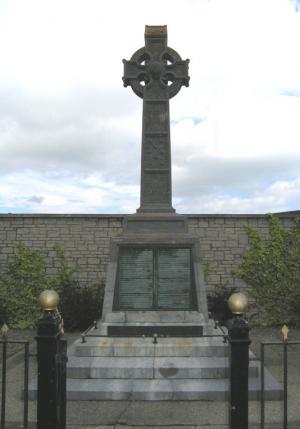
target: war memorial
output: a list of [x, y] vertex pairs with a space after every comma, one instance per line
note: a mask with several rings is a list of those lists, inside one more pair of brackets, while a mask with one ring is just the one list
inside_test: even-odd
[[[218, 414], [220, 428], [225, 426], [226, 416], [231, 415], [231, 429], [241, 429], [239, 420], [241, 416], [248, 425], [248, 399], [257, 401], [264, 391], [264, 400], [269, 402], [282, 398], [282, 386], [249, 349], [249, 325], [242, 315], [246, 304], [240, 296], [230, 307], [234, 315], [227, 328], [220, 328], [208, 314], [207, 293], [219, 284], [233, 286], [231, 272], [247, 247], [248, 241], [244, 228], [245, 222], [258, 228], [263, 236], [269, 232], [266, 215], [178, 215], [172, 204], [171, 144], [169, 102], [184, 86], [189, 87], [189, 62], [168, 46], [167, 26], [145, 26], [145, 46], [135, 52], [129, 60], [123, 60], [124, 67], [123, 84], [131, 89], [143, 101], [142, 126], [140, 205], [133, 215], [0, 215], [0, 230], [5, 244], [0, 263], [5, 263], [17, 242], [21, 240], [28, 246], [44, 247], [47, 251], [48, 274], [54, 274], [56, 258], [50, 252], [57, 240], [64, 246], [71, 260], [80, 265], [82, 277], [77, 280], [87, 283], [99, 279], [105, 280], [105, 287], [102, 316], [67, 349], [63, 333], [62, 319], [57, 311], [58, 295], [49, 308], [47, 294], [42, 307], [44, 311], [37, 328], [38, 381], [30, 384], [29, 399], [37, 399], [38, 420], [46, 422], [38, 429], [54, 429], [45, 416], [44, 409], [57, 422], [66, 422], [66, 398], [71, 404], [69, 409], [75, 410], [77, 405], [89, 402], [85, 409], [91, 410], [97, 403], [93, 421], [106, 412], [99, 404], [133, 402], [158, 403], [187, 404], [197, 400], [202, 405], [199, 413], [209, 421], [209, 412]], [[291, 225], [295, 216], [291, 214], [281, 214], [285, 226]], [[234, 283], [242, 291], [246, 284]], [[210, 263], [212, 274], [204, 273]]]
[[[183, 85], [188, 86], [189, 81], [188, 68], [189, 60], [182, 60], [179, 54], [167, 46], [167, 26], [145, 26], [145, 46], [134, 53], [129, 61], [124, 60], [124, 87], [130, 86], [136, 95], [143, 99], [142, 141], [140, 206], [135, 214], [125, 216], [122, 234], [111, 239], [102, 316], [101, 320], [70, 348], [68, 367], [68, 399], [73, 400], [146, 400], [154, 401], [179, 400], [228, 400], [228, 346], [225, 342], [223, 334], [208, 317], [206, 291], [198, 239], [188, 230], [188, 220], [186, 216], [177, 214], [172, 205], [171, 152], [169, 100], [177, 94]], [[255, 397], [259, 388], [258, 371], [258, 361], [250, 364], [250, 396]], [[279, 396], [280, 385], [270, 376], [266, 383], [266, 394], [270, 400]]]

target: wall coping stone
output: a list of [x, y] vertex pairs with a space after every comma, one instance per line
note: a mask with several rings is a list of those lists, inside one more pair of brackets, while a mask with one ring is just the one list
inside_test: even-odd
[[33, 218], [31, 217], [38, 218], [86, 218], [124, 218], [125, 214], [25, 214], [15, 213], [1, 214], [0, 212], [0, 218], [15, 218], [13, 217], [20, 218]]
[[[0, 218], [117, 218], [121, 219], [129, 215], [127, 214], [64, 214], [40, 214], [32, 213], [34, 214], [6, 213], [0, 213]], [[180, 216], [185, 216], [189, 218], [266, 218], [267, 214], [180, 214]], [[275, 213], [272, 214], [282, 218], [292, 218], [299, 217], [300, 213], [296, 211], [297, 212]]]

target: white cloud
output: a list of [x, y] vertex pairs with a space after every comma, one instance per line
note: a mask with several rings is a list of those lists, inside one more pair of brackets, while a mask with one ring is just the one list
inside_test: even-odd
[[2, 178], [0, 189], [0, 209], [6, 207], [12, 212], [58, 213], [112, 213], [132, 211], [137, 207], [138, 199], [138, 186], [132, 185], [117, 184], [114, 182], [109, 182], [102, 179], [101, 175], [90, 177], [81, 178], [62, 174], [58, 177], [45, 177], [27, 170], [25, 172], [12, 175], [7, 175]]
[[288, 181], [279, 181], [271, 185], [253, 192], [248, 197], [234, 196], [230, 194], [214, 192], [207, 193], [198, 197], [196, 193], [190, 198], [183, 201], [179, 198], [176, 205], [180, 213], [256, 213], [281, 212], [291, 210], [299, 210], [300, 192], [300, 177], [299, 179]]
[[221, 99], [203, 114], [203, 121], [197, 124], [190, 119], [179, 120], [173, 127], [172, 133], [173, 143], [176, 149], [180, 150], [180, 157], [185, 152], [192, 156], [200, 151], [216, 156], [231, 158], [236, 157], [249, 157], [272, 156], [276, 154], [285, 154], [289, 153], [291, 157], [296, 154], [300, 154], [300, 123], [298, 119], [300, 108], [300, 97], [281, 95], [274, 95], [266, 97], [260, 96], [251, 96], [242, 94], [238, 96], [233, 96]]
[[168, 24], [169, 44], [185, 58], [190, 58], [191, 88], [183, 88], [178, 96], [171, 100], [173, 177], [174, 205], [182, 212], [254, 212], [279, 211], [298, 208], [299, 194], [295, 184], [299, 184], [300, 132], [299, 112], [300, 64], [297, 45], [300, 38], [300, 13], [295, 12], [295, 4], [288, 0], [185, 0], [153, 0], [150, 9], [146, 0], [112, 0], [105, 4], [96, 0], [8, 0], [0, 2], [0, 46], [1, 56], [0, 85], [0, 211], [67, 212], [133, 212], [138, 207], [142, 102], [128, 89], [122, 87], [122, 58], [129, 59], [135, 50], [143, 46], [144, 24]]

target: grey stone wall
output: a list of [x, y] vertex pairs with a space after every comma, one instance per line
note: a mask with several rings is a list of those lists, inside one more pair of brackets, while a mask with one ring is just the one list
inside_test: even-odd
[[[54, 247], [55, 243], [62, 244], [70, 264], [78, 264], [78, 280], [83, 284], [89, 284], [104, 281], [110, 248], [110, 239], [122, 234], [124, 215], [21, 215], [9, 214], [0, 216], [0, 271], [6, 265], [13, 254], [18, 241], [22, 241], [26, 246], [41, 249], [47, 255], [47, 274], [52, 275], [57, 272], [58, 261]], [[247, 223], [258, 229], [261, 236], [266, 238], [268, 234], [268, 222], [266, 216], [262, 215], [188, 215], [189, 232], [199, 238], [201, 252], [208, 289], [213, 290], [220, 285], [240, 287], [244, 286], [240, 281], [232, 276], [232, 269], [240, 264], [241, 256], [248, 246], [248, 239], [244, 227]], [[280, 215], [285, 226], [291, 226], [296, 215], [290, 214]]]
[[[202, 261], [207, 285], [209, 291], [213, 291], [217, 287], [221, 285], [223, 286], [240, 288], [245, 286], [244, 282], [232, 275], [232, 270], [238, 266], [242, 259], [242, 255], [248, 247], [249, 243], [247, 234], [245, 228], [246, 223], [252, 226], [259, 232], [260, 236], [265, 240], [268, 236], [268, 224], [267, 216], [261, 215], [189, 215], [189, 229], [192, 234], [199, 237]], [[286, 227], [291, 227], [296, 216], [290, 215], [281, 215], [282, 224]]]
[[0, 271], [6, 265], [10, 257], [13, 253], [18, 241], [22, 241], [26, 246], [43, 250], [47, 257], [46, 262], [47, 274], [51, 275], [56, 274], [58, 263], [57, 255], [54, 249], [55, 244], [58, 243], [64, 247], [66, 256], [71, 265], [76, 263], [78, 267], [77, 279], [83, 284], [100, 282], [105, 280], [106, 268], [109, 256], [109, 247], [110, 239], [118, 235], [122, 232], [123, 216], [106, 215], [0, 215]]

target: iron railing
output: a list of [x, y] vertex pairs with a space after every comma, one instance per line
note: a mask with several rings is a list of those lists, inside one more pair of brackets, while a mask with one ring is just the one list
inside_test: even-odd
[[13, 340], [9, 340], [4, 337], [4, 339], [0, 341], [1, 346], [2, 344], [2, 369], [1, 390], [2, 394], [1, 401], [1, 419], [0, 428], [5, 429], [6, 419], [6, 403], [7, 381], [7, 362], [9, 357], [8, 354], [8, 345], [19, 345], [24, 347], [24, 387], [23, 402], [24, 400], [23, 409], [23, 428], [26, 429], [28, 428], [28, 400], [29, 378], [29, 341]]
[[[227, 328], [225, 331], [224, 327], [220, 326], [216, 320], [214, 328], [217, 329], [222, 333], [220, 334], [202, 334], [196, 335], [193, 333], [186, 332], [184, 336], [187, 338], [197, 338], [195, 337], [204, 338], [222, 338], [224, 343], [228, 343], [228, 335]], [[181, 335], [163, 335], [155, 333], [153, 334], [137, 334], [125, 333], [120, 335], [121, 334], [110, 336], [117, 338], [130, 338], [134, 337], [138, 338], [147, 337], [152, 337], [155, 342], [156, 343], [159, 338], [167, 338], [165, 337], [174, 338], [183, 336]], [[80, 335], [82, 344], [86, 342], [86, 338], [106, 338], [109, 336], [106, 334], [96, 334], [90, 333], [94, 330], [98, 329], [98, 322], [94, 321], [92, 325], [91, 325]]]
[[265, 429], [266, 420], [265, 417], [265, 355], [265, 351], [266, 347], [273, 346], [278, 347], [282, 347], [283, 355], [282, 367], [283, 373], [283, 414], [282, 429], [289, 429], [288, 414], [288, 347], [295, 345], [300, 345], [300, 341], [291, 341], [283, 340], [285, 341], [262, 342], [260, 346], [260, 353], [261, 359], [260, 363], [261, 379], [261, 393], [260, 398], [261, 402], [260, 407], [261, 412], [260, 421], [260, 429]]

